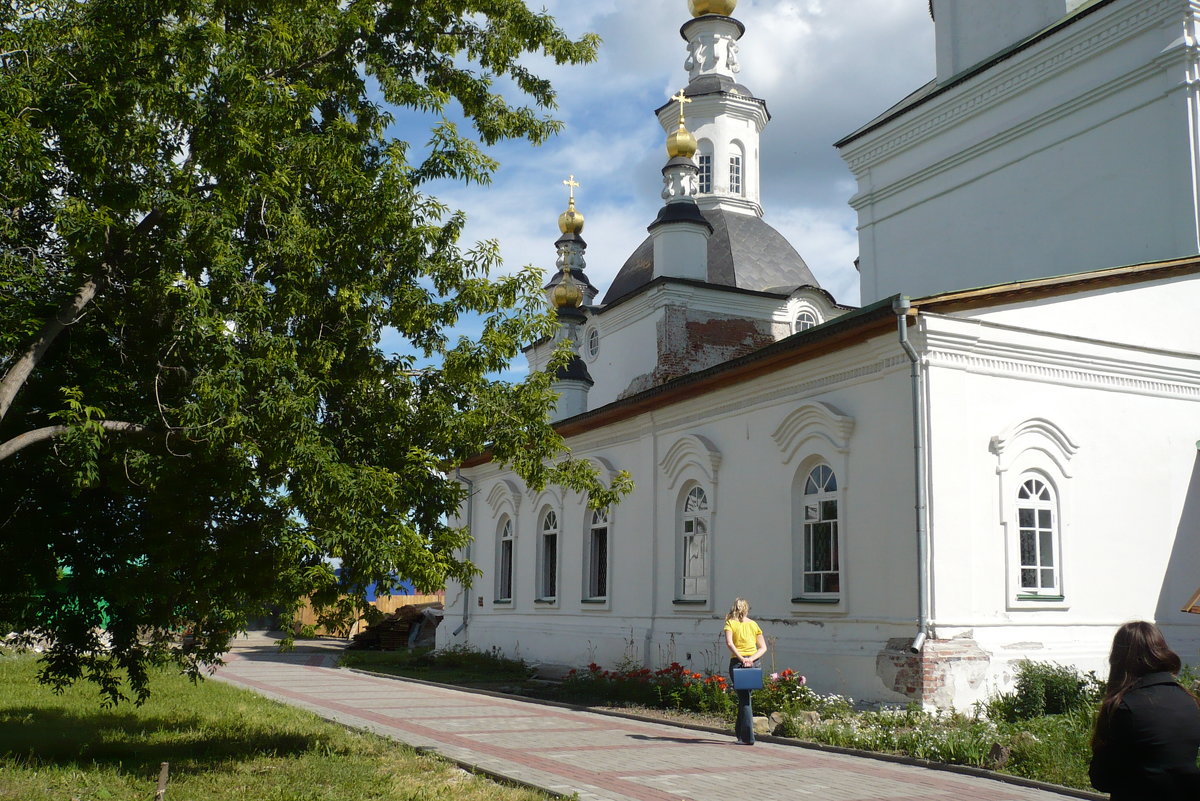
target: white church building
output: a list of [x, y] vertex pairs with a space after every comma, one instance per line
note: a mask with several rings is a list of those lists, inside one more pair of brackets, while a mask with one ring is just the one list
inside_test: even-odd
[[468, 557], [483, 571], [471, 587], [450, 586], [438, 643], [501, 650], [553, 669], [630, 659], [654, 668], [676, 660], [698, 670], [724, 670], [723, 616], [736, 596], [748, 597], [772, 647], [766, 665], [802, 671], [815, 689], [864, 699], [964, 706], [1010, 686], [1017, 661], [1028, 658], [1103, 670], [1112, 632], [1130, 618], [1157, 621], [1186, 662], [1200, 663], [1200, 619], [1183, 611], [1200, 579], [1200, 9], [1193, 0], [935, 0], [937, 78], [836, 144], [858, 183], [862, 307], [847, 307], [821, 289], [796, 249], [762, 219], [758, 137], [769, 119], [766, 103], [739, 81], [737, 0], [690, 0], [691, 19], [681, 6], [689, 83], [656, 112], [668, 137], [662, 210], [603, 295], [586, 278], [582, 215], [571, 205], [561, 218], [557, 270], [546, 291], [561, 320], [559, 336], [528, 350], [531, 369], [543, 368], [556, 341], [568, 339], [579, 354], [559, 375], [558, 427], [575, 455], [592, 460], [605, 475], [628, 470], [637, 488], [614, 508], [592, 512], [583, 497], [554, 487], [535, 494], [484, 453], [460, 468], [470, 493], [458, 521], [474, 534]]

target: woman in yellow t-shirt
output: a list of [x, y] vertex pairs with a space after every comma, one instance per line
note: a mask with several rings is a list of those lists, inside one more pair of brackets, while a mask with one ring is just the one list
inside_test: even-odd
[[[726, 644], [732, 655], [729, 666], [731, 680], [733, 667], [754, 667], [767, 650], [765, 640], [761, 628], [748, 616], [750, 607], [748, 601], [742, 598], [737, 598], [726, 617], [724, 628]], [[738, 710], [735, 728], [735, 733], [739, 744], [754, 745], [753, 716], [750, 690], [737, 690], [738, 702]]]

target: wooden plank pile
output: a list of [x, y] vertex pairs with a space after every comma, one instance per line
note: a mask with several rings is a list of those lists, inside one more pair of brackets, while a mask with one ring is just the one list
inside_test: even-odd
[[436, 629], [442, 619], [444, 607], [440, 601], [418, 604], [406, 604], [354, 636], [348, 647], [352, 649], [383, 650], [397, 650], [401, 648], [423, 647], [433, 644]]

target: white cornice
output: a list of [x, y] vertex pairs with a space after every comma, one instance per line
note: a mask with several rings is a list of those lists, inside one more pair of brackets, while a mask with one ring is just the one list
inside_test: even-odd
[[843, 157], [856, 175], [896, 151], [914, 146], [938, 134], [948, 127], [1029, 90], [1032, 86], [1093, 57], [1095, 53], [1136, 32], [1152, 28], [1171, 12], [1180, 10], [1179, 0], [1140, 0], [1133, 3], [1114, 5], [1112, 11], [1086, 18], [1062, 31], [1052, 39], [928, 101], [910, 113], [863, 135], [843, 148]]
[[[1132, 347], [1120, 344], [974, 321], [956, 321], [925, 332], [928, 365], [934, 367], [1034, 381], [1041, 383], [1200, 401], [1200, 358], [1185, 354], [1175, 354]], [[941, 326], [951, 319], [929, 316]]]

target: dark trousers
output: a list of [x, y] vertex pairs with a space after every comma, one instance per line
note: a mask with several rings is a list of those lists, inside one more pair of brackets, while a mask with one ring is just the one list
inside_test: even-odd
[[[753, 744], [755, 740], [753, 726], [752, 691], [748, 690], [735, 690], [737, 697], [737, 714], [735, 722], [735, 735], [739, 742]], [[733, 677], [732, 668], [743, 666], [741, 659], [731, 658], [729, 666], [731, 685]], [[758, 666], [757, 660], [752, 666]]]

